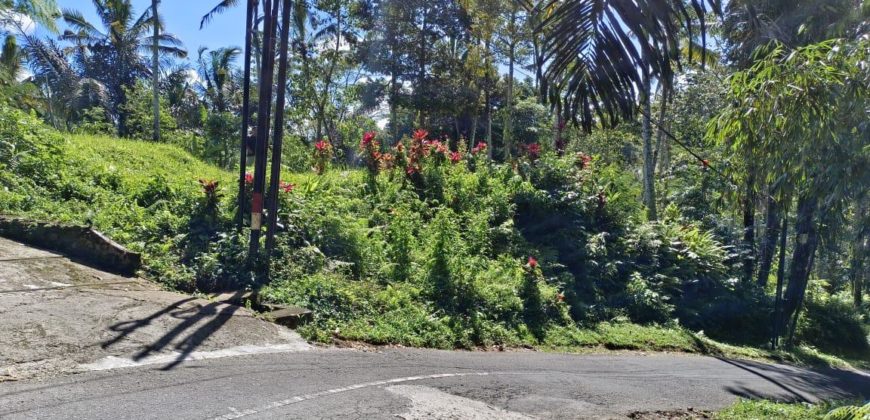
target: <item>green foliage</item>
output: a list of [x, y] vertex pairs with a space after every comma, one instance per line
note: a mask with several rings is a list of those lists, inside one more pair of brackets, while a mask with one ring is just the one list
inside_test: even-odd
[[79, 134], [100, 135], [111, 135], [115, 133], [115, 127], [108, 119], [107, 111], [100, 107], [93, 107], [83, 111], [81, 120], [73, 131]]
[[798, 340], [802, 343], [816, 347], [824, 352], [847, 355], [854, 357], [863, 357], [870, 353], [870, 343], [868, 343], [868, 320], [863, 318], [854, 306], [836, 298], [826, 299], [813, 298], [807, 302], [805, 312], [798, 324], [796, 333]]
[[[139, 81], [134, 86], [124, 88], [126, 102], [120, 105], [120, 111], [126, 115], [126, 123], [127, 135], [130, 137], [144, 140], [152, 138], [153, 134], [154, 121], [153, 106], [153, 92], [150, 86], [146, 85], [144, 81]], [[177, 128], [177, 124], [169, 109], [168, 103], [165, 99], [161, 99], [160, 104], [160, 118], [161, 130], [171, 132]]]
[[861, 409], [866, 411], [867, 407], [862, 408], [854, 407], [838, 407], [844, 403], [822, 403], [818, 404], [798, 403], [780, 403], [762, 400], [740, 400], [733, 405], [715, 414], [714, 418], [718, 420], [754, 420], [758, 419], [785, 420], [811, 420], [858, 419], [863, 418], [853, 413], [859, 413]]

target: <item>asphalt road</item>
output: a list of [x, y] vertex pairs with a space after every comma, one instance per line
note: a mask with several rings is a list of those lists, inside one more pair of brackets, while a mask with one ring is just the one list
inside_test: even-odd
[[622, 418], [637, 411], [716, 410], [733, 402], [738, 397], [761, 397], [796, 401], [835, 398], [870, 397], [870, 374], [840, 371], [812, 371], [785, 366], [684, 355], [573, 355], [538, 353], [484, 353], [394, 349], [379, 351], [316, 349], [307, 351], [265, 354], [190, 361], [168, 369], [160, 364], [83, 373], [46, 379], [0, 383], [0, 419], [155, 419], [310, 418], [373, 419], [386, 418]]
[[870, 398], [870, 374], [831, 370], [813, 371], [784, 366], [683, 355], [639, 354], [575, 355], [524, 352], [486, 353], [399, 349], [372, 351], [314, 347], [294, 332], [265, 321], [242, 308], [165, 291], [141, 279], [119, 277], [78, 264], [59, 255], [0, 238], [0, 419], [123, 419], [404, 418], [433, 419], [622, 418], [637, 412], [707, 411], [723, 408], [739, 397], [760, 397], [794, 401]]

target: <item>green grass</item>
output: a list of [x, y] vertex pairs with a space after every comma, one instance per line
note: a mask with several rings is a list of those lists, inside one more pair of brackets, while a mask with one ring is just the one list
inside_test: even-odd
[[865, 420], [870, 410], [870, 405], [861, 408], [857, 405], [852, 405], [842, 402], [810, 404], [806, 403], [784, 403], [761, 400], [740, 400], [731, 406], [715, 414], [713, 418], [717, 420], [821, 420], [825, 419], [836, 420]]

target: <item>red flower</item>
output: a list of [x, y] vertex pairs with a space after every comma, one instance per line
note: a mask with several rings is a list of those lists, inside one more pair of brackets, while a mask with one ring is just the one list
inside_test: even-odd
[[475, 155], [482, 152], [486, 151], [487, 147], [487, 143], [480, 141], [482, 142], [478, 142], [476, 146], [472, 148], [471, 152]]
[[295, 184], [282, 181], [279, 183], [281, 191], [282, 191], [286, 193], [291, 193], [294, 189], [296, 186]]
[[319, 140], [319, 141], [315, 143], [315, 149], [319, 151], [323, 151], [329, 149], [330, 147], [330, 143], [325, 140]]
[[414, 175], [416, 172], [417, 174], [417, 169], [413, 166], [412, 165], [408, 165], [406, 168], [406, 173], [409, 175]]
[[246, 184], [252, 184], [253, 182], [254, 177], [253, 174], [247, 173], [246, 173], [244, 177], [244, 180]]
[[459, 163], [460, 162], [462, 157], [460, 153], [458, 152], [451, 152], [450, 155], [450, 159], [453, 164]]
[[211, 195], [215, 193], [218, 187], [218, 181], [200, 179], [199, 182], [201, 185], [204, 191], [207, 195]]
[[533, 269], [537, 267], [538, 266], [538, 262], [536, 258], [530, 256], [528, 260], [528, 265]]
[[377, 134], [376, 132], [372, 131], [364, 133], [361, 144], [364, 147], [369, 145], [373, 141]]
[[578, 155], [581, 165], [581, 169], [585, 169], [588, 168], [592, 161], [592, 157], [590, 155], [581, 152]]
[[421, 141], [425, 140], [428, 136], [429, 135], [428, 131], [421, 129], [417, 129], [413, 134], [413, 139], [416, 140]]
[[541, 147], [538, 143], [534, 143], [527, 146], [527, 153], [530, 160], [537, 160], [540, 156], [541, 151]]

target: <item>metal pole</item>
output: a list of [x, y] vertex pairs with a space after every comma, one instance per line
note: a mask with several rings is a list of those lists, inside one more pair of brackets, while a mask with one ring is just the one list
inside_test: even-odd
[[257, 6], [257, 0], [248, 0], [247, 4], [245, 49], [244, 68], [242, 116], [241, 131], [239, 182], [238, 202], [237, 229], [240, 234], [243, 229], [244, 223], [246, 199], [246, 183], [245, 179], [247, 163], [247, 152], [248, 134], [250, 123], [250, 99], [251, 77], [251, 55], [254, 20], [253, 17], [254, 10]]
[[251, 222], [251, 237], [249, 247], [249, 257], [255, 258], [259, 252], [262, 223], [262, 215], [264, 204], [264, 196], [266, 169], [267, 150], [269, 135], [269, 127], [274, 74], [274, 59], [275, 53], [274, 36], [277, 14], [278, 0], [274, 0], [274, 7], [271, 0], [265, 0], [264, 5], [267, 13], [265, 17], [263, 58], [262, 63], [262, 75], [260, 79], [260, 87], [256, 149]]
[[290, 0], [284, 0], [282, 15], [280, 54], [276, 101], [275, 118], [273, 132], [274, 132], [271, 167], [268, 209], [268, 224], [266, 242], [266, 255], [267, 261], [275, 245], [275, 235], [277, 228], [278, 190], [281, 173], [281, 158], [284, 127], [284, 114], [289, 54], [290, 10]]

